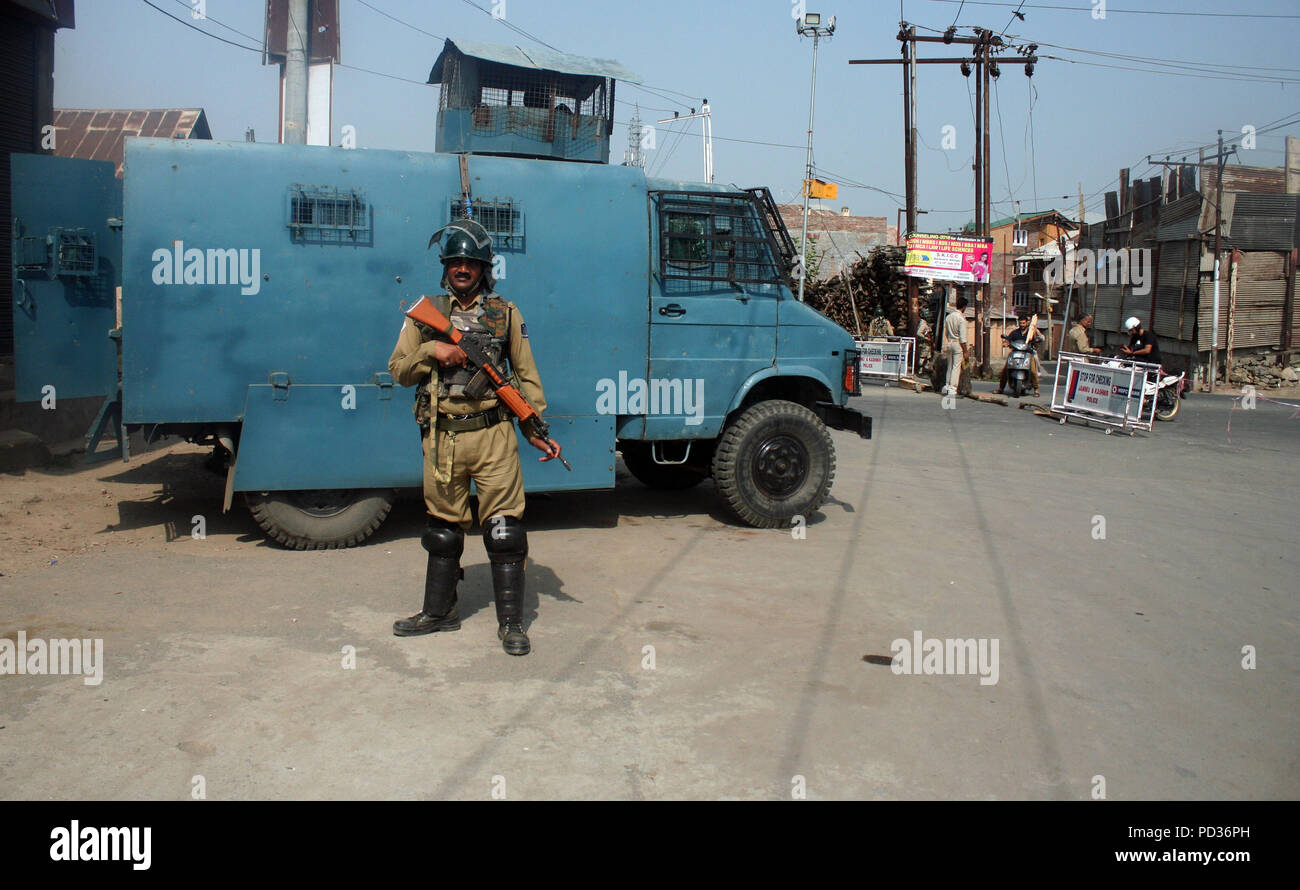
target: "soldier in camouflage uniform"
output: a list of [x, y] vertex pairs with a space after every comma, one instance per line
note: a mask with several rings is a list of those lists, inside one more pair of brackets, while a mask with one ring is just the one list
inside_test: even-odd
[[882, 307], [878, 305], [875, 310], [875, 314], [868, 327], [868, 337], [892, 337], [894, 334], [893, 326], [884, 316]]
[[[501, 404], [481, 373], [467, 366], [463, 349], [439, 338], [407, 318], [390, 359], [388, 368], [399, 385], [417, 387], [415, 412], [423, 433], [423, 492], [429, 519], [422, 541], [429, 554], [423, 608], [417, 615], [394, 622], [394, 633], [400, 637], [460, 629], [455, 585], [464, 576], [460, 566], [466, 532], [474, 522], [469, 503], [470, 481], [476, 484], [485, 546], [491, 567], [500, 638], [509, 655], [526, 655], [531, 645], [521, 625], [527, 538], [521, 521], [525, 503], [520, 461], [511, 413]], [[545, 399], [522, 315], [516, 306], [495, 293], [491, 273], [491, 238], [481, 224], [459, 219], [433, 235], [430, 246], [446, 231], [441, 253], [446, 293], [429, 297], [465, 336], [476, 338], [503, 369], [507, 358], [512, 382], [540, 415], [546, 409]], [[542, 439], [530, 426], [522, 431], [529, 442], [543, 453], [542, 461], [558, 458], [562, 449], [553, 439]]]
[[918, 377], [928, 376], [933, 353], [933, 332], [928, 320], [929, 312], [928, 308], [921, 308], [920, 315], [916, 332], [916, 355], [915, 370]]

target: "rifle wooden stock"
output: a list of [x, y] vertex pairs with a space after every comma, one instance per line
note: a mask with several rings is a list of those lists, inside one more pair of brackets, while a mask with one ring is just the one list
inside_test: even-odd
[[[446, 315], [439, 311], [426, 296], [422, 296], [405, 314], [413, 320], [430, 328], [464, 350], [470, 362], [486, 374], [502, 404], [521, 421], [529, 421], [540, 438], [549, 440], [549, 426], [527, 400], [505, 377], [493, 364], [481, 346], [463, 336]], [[568, 471], [573, 469], [561, 456], [560, 461]]]

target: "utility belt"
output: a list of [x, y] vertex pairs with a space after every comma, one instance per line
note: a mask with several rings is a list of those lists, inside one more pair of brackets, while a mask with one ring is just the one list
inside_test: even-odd
[[498, 406], [481, 412], [470, 414], [453, 414], [439, 413], [437, 419], [437, 430], [451, 432], [464, 432], [485, 429], [498, 423], [510, 421], [513, 415], [505, 406]]

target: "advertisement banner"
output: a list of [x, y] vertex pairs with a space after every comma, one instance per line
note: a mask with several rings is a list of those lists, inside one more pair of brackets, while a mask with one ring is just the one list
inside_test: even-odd
[[964, 238], [954, 236], [914, 234], [907, 236], [905, 266], [905, 272], [908, 276], [938, 280], [972, 283], [983, 283], [989, 281], [989, 270], [992, 262], [993, 240], [989, 238]]

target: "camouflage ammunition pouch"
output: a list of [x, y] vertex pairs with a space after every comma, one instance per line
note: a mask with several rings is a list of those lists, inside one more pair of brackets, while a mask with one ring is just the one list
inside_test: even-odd
[[427, 384], [421, 384], [416, 389], [413, 411], [414, 416], [422, 432], [428, 432], [432, 415], [430, 395]]

